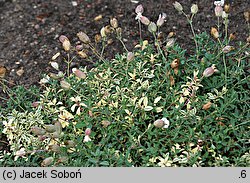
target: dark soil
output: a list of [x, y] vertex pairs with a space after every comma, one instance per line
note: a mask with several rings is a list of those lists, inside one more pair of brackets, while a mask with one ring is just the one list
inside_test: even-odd
[[[131, 49], [139, 40], [137, 20], [136, 22], [134, 9], [138, 5], [130, 0], [77, 0], [77, 6], [73, 6], [71, 0], [0, 0], [0, 65], [4, 65], [8, 70], [7, 78], [13, 85], [23, 85], [27, 86], [38, 83], [42, 73], [47, 73], [50, 67], [48, 63], [54, 54], [61, 49], [61, 45], [57, 37], [62, 34], [68, 36], [71, 41], [76, 41], [76, 33], [80, 31], [84, 31], [92, 38], [98, 33], [102, 27], [108, 24], [111, 17], [117, 17], [119, 24], [123, 29], [123, 36], [129, 49]], [[167, 21], [161, 30], [166, 34], [172, 31], [176, 32], [177, 40], [184, 48], [189, 49], [193, 46], [190, 29], [184, 17], [178, 14], [172, 5], [175, 0], [148, 0], [139, 2], [145, 7], [144, 15], [155, 21], [157, 20], [159, 13], [163, 12], [167, 13]], [[211, 27], [216, 25], [216, 19], [214, 15], [213, 1], [203, 0], [198, 1], [190, 0], [181, 0], [179, 1], [183, 6], [185, 11], [188, 12], [192, 3], [198, 3], [199, 9], [198, 15], [194, 18], [194, 25], [196, 28], [196, 32], [209, 31]], [[236, 32], [237, 40], [244, 40], [247, 38], [248, 30], [244, 19], [243, 12], [250, 9], [250, 0], [235, 0], [232, 4], [231, 8], [229, 32]], [[121, 53], [124, 51], [121, 46], [114, 43], [107, 48], [109, 57], [113, 57], [114, 52]], [[99, 15], [103, 15], [101, 19], [95, 22], [94, 18]], [[25, 72], [19, 76], [16, 72], [21, 69]], [[85, 61], [81, 60], [79, 65], [86, 65]], [[143, 27], [145, 31], [148, 28]]]

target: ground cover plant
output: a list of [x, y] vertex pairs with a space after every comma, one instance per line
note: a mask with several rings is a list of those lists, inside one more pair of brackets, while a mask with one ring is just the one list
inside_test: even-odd
[[[2, 68], [1, 82], [3, 89], [9, 97], [5, 108], [1, 108], [0, 118], [2, 122], [2, 131], [0, 135], [7, 138], [8, 149], [1, 151], [0, 165], [5, 166], [149, 166], [171, 167], [180, 166], [249, 166], [250, 159], [249, 150], [249, 51], [250, 37], [246, 38], [245, 42], [234, 42], [235, 35], [228, 30], [230, 6], [221, 1], [215, 1], [215, 25], [211, 27], [211, 32], [196, 33], [193, 24], [193, 19], [199, 11], [198, 5], [194, 4], [190, 7], [190, 12], [184, 12], [181, 4], [176, 1], [173, 5], [180, 18], [187, 19], [195, 46], [192, 50], [188, 52], [176, 43], [175, 32], [163, 33], [160, 27], [165, 24], [166, 14], [161, 12], [156, 22], [149, 20], [153, 18], [144, 16], [144, 6], [138, 5], [135, 10], [139, 34], [138, 43], [133, 50], [128, 50], [122, 38], [123, 30], [119, 25], [119, 20], [111, 18], [110, 25], [105, 25], [94, 38], [90, 37], [82, 30], [76, 34], [78, 41], [73, 45], [71, 39], [64, 35], [58, 37], [63, 49], [54, 55], [49, 63], [55, 72], [46, 73], [40, 82], [40, 87], [32, 87], [28, 90], [20, 86], [15, 89], [10, 89], [6, 86], [4, 78], [4, 68]], [[114, 58], [109, 60], [104, 57], [104, 52], [109, 51], [106, 45], [114, 37], [124, 46], [124, 54], [115, 54]], [[72, 63], [80, 59], [84, 59], [94, 64], [93, 68], [75, 68]], [[141, 29], [148, 29], [152, 39], [145, 40]], [[249, 11], [244, 14], [247, 24], [243, 26], [249, 26]]]

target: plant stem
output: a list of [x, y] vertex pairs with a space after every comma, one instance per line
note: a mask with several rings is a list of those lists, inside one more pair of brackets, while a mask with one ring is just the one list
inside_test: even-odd
[[138, 20], [139, 26], [139, 28], [140, 40], [142, 40], [142, 35], [141, 28], [141, 24], [140, 20]]
[[225, 79], [225, 84], [227, 88], [227, 70], [226, 61], [225, 54], [223, 54], [223, 61], [224, 65]]

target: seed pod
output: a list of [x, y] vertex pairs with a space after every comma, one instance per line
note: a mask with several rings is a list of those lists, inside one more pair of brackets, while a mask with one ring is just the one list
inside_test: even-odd
[[211, 30], [211, 35], [216, 39], [220, 38], [219, 37], [219, 33], [216, 28], [212, 27]]
[[183, 10], [183, 7], [182, 6], [179, 2], [175, 1], [173, 4], [175, 9], [180, 12], [184, 11]]
[[49, 157], [45, 159], [44, 159], [42, 163], [41, 162], [41, 166], [45, 167], [50, 165], [53, 161], [54, 160], [53, 157]]
[[56, 130], [56, 129], [55, 125], [45, 125], [45, 128], [46, 132], [51, 133], [55, 132]]
[[88, 57], [88, 55], [83, 51], [78, 51], [77, 53], [80, 57], [84, 59]]
[[225, 46], [222, 50], [223, 53], [228, 53], [233, 50], [234, 50], [234, 47], [232, 46], [226, 45], [228, 46]]
[[83, 49], [83, 45], [79, 44], [80, 45], [76, 45], [75, 49], [77, 50], [75, 51], [81, 51]]
[[110, 21], [110, 25], [114, 28], [116, 28], [114, 29], [118, 28], [118, 22], [116, 18], [112, 18]]
[[210, 101], [208, 102], [207, 103], [203, 105], [202, 109], [205, 110], [207, 110], [211, 107], [212, 103]]
[[192, 14], [196, 14], [198, 12], [198, 8], [197, 4], [193, 4], [191, 7], [191, 12]]
[[116, 32], [118, 35], [119, 36], [123, 35], [122, 34], [122, 30], [119, 26], [116, 30]]
[[66, 90], [70, 89], [71, 87], [71, 86], [67, 81], [63, 80], [61, 80], [60, 83], [61, 87]]
[[88, 36], [86, 36], [88, 35], [83, 32], [80, 32], [78, 33], [77, 34], [78, 37], [83, 43], [88, 44], [90, 43], [90, 40]]
[[51, 151], [56, 153], [60, 153], [60, 146], [56, 144], [52, 144], [54, 145], [49, 145], [49, 150], [51, 150]]
[[86, 74], [80, 70], [76, 68], [73, 68], [72, 71], [75, 75], [77, 77], [81, 79], [85, 79], [86, 78]]
[[134, 60], [134, 53], [132, 52], [128, 52], [127, 57], [127, 61], [131, 61]]
[[215, 14], [217, 17], [221, 17], [222, 15], [223, 10], [222, 6], [216, 6], [215, 9]]
[[145, 16], [141, 16], [140, 19], [141, 23], [145, 25], [149, 25], [150, 24], [150, 20], [146, 17]]
[[31, 128], [32, 133], [35, 135], [45, 135], [46, 131], [43, 129], [39, 127], [35, 126]]
[[69, 51], [71, 46], [70, 41], [69, 40], [65, 40], [63, 43], [63, 47], [65, 51]]
[[73, 140], [67, 140], [65, 143], [65, 145], [69, 148], [74, 148], [76, 144], [75, 143]]
[[164, 125], [164, 121], [161, 119], [159, 119], [154, 122], [154, 126], [158, 128], [162, 128]]
[[62, 132], [62, 126], [60, 122], [58, 121], [56, 121], [54, 125], [55, 125], [56, 129], [56, 132], [60, 135]]
[[215, 66], [214, 63], [212, 66], [205, 69], [203, 73], [203, 77], [208, 77], [212, 75], [216, 72], [218, 72], [218, 71]]
[[157, 31], [157, 27], [155, 23], [154, 22], [150, 22], [150, 25], [149, 23], [148, 28], [149, 32], [153, 33]]

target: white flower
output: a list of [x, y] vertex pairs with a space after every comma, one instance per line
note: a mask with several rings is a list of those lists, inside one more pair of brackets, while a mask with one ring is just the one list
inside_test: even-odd
[[135, 18], [135, 20], [140, 20], [142, 16], [142, 13], [138, 13]]
[[91, 139], [89, 135], [85, 135], [84, 140], [84, 142], [88, 142], [92, 140]]
[[71, 97], [70, 100], [76, 103], [71, 107], [71, 111], [74, 112], [75, 112], [75, 108], [78, 107], [76, 111], [76, 114], [79, 115], [80, 115], [81, 110], [81, 106], [87, 107], [87, 105], [83, 103], [81, 103], [81, 99], [78, 95], [77, 97], [73, 98], [75, 97]]
[[47, 74], [45, 77], [46, 78], [42, 78], [39, 83], [40, 84], [44, 84], [49, 83], [50, 78]]
[[217, 6], [224, 6], [224, 0], [219, 0], [221, 1], [214, 1], [214, 5]]
[[164, 120], [164, 124], [163, 128], [168, 128], [170, 124], [169, 120], [166, 118], [162, 118], [163, 122]]

